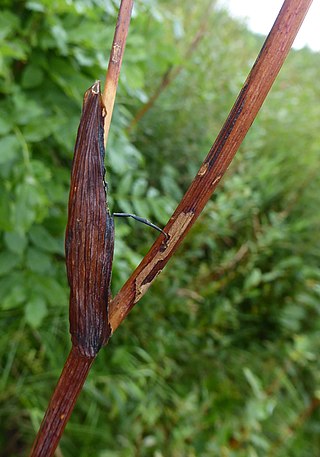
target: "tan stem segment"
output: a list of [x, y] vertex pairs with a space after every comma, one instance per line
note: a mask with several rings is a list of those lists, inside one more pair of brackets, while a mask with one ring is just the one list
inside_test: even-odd
[[104, 132], [105, 146], [107, 143], [108, 135], [110, 127], [117, 88], [119, 79], [120, 71], [126, 43], [127, 36], [131, 18], [131, 14], [133, 6], [133, 0], [122, 0], [119, 11], [116, 28], [112, 45], [106, 77], [104, 90], [102, 96], [103, 103], [107, 112], [105, 117]]

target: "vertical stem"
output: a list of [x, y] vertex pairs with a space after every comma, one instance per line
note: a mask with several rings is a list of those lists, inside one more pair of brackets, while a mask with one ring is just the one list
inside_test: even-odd
[[[92, 352], [84, 350], [82, 346], [82, 352], [73, 345], [62, 372], [59, 380], [52, 397], [31, 451], [30, 457], [49, 457], [53, 455], [76, 402], [95, 357]], [[122, 61], [126, 39], [130, 22], [133, 4], [133, 0], [122, 0], [119, 11], [109, 63], [106, 79], [106, 83], [102, 97], [104, 106], [107, 112], [105, 119], [105, 141], [106, 143], [109, 130]], [[89, 99], [94, 94], [98, 94], [99, 86], [95, 85], [86, 94], [85, 100], [89, 103]], [[89, 336], [82, 341], [86, 347], [91, 344], [92, 334], [97, 329], [90, 329]], [[101, 228], [100, 224], [97, 225], [94, 219], [88, 222], [95, 225]], [[82, 120], [83, 123], [90, 124], [86, 119]], [[87, 137], [86, 141], [92, 143], [91, 139]], [[95, 208], [95, 216], [97, 216], [97, 208]], [[86, 170], [87, 176], [84, 177], [87, 179], [89, 175]], [[75, 262], [76, 268], [80, 267]], [[85, 131], [87, 126], [83, 126]], [[104, 180], [100, 180], [102, 185]], [[81, 329], [75, 329], [81, 331]]]
[[92, 364], [95, 358], [87, 358], [81, 355], [77, 348], [72, 347], [61, 374], [60, 378], [53, 394], [30, 453], [30, 457], [49, 457], [53, 455], [79, 395]]
[[105, 146], [107, 143], [108, 135], [111, 122], [112, 116], [116, 93], [125, 46], [130, 22], [133, 5], [133, 0], [122, 0], [121, 3], [117, 20], [116, 28], [113, 41], [106, 77], [104, 90], [102, 95], [102, 99], [107, 112], [105, 119], [104, 133]]
[[[225, 172], [257, 114], [283, 63], [312, 0], [285, 0], [279, 15], [238, 97], [225, 123], [193, 182], [164, 230], [169, 236], [169, 240], [164, 243], [163, 236], [159, 237], [144, 259], [112, 302], [112, 307], [110, 314], [110, 322], [114, 331], [133, 307], [145, 293], [152, 282], [169, 260], [197, 218]], [[52, 457], [95, 357], [84, 357], [74, 346], [68, 357], [31, 452], [30, 457]], [[119, 74], [130, 18], [133, 0], [123, 0], [121, 4], [103, 97], [105, 106], [108, 111], [107, 133], [108, 134]]]

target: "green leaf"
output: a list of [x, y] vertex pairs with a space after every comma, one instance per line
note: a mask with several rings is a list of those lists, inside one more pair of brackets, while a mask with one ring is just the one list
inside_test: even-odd
[[44, 273], [48, 272], [52, 269], [51, 260], [49, 256], [38, 250], [31, 248], [29, 248], [27, 252], [26, 265], [30, 270], [35, 272]]
[[7, 10], [3, 10], [1, 11], [0, 20], [0, 40], [1, 40], [7, 37], [10, 33], [15, 32], [19, 25], [19, 18], [13, 13]]
[[73, 52], [78, 63], [82, 66], [92, 67], [94, 63], [94, 60], [92, 54], [88, 52], [86, 53], [83, 49], [79, 48], [74, 48]]
[[150, 216], [150, 209], [148, 204], [144, 199], [140, 199], [134, 198], [132, 202], [134, 208], [134, 212], [139, 216], [145, 218], [149, 218]]
[[29, 142], [38, 142], [50, 136], [58, 127], [53, 116], [45, 119], [40, 118], [36, 119], [30, 122], [22, 129], [25, 140]]
[[51, 253], [55, 253], [59, 254], [64, 255], [64, 248], [63, 239], [58, 240], [53, 237], [44, 226], [35, 225], [30, 229], [29, 234], [30, 238], [33, 244], [44, 251]]
[[124, 175], [122, 179], [117, 183], [117, 194], [120, 196], [125, 197], [131, 194], [131, 190], [133, 180], [133, 176], [131, 175]]
[[117, 136], [113, 137], [109, 148], [110, 152], [107, 156], [108, 163], [112, 169], [120, 175], [123, 175], [131, 171], [132, 165], [137, 163], [141, 161], [142, 157], [139, 151], [132, 144], [128, 142], [127, 138], [123, 136]]
[[40, 297], [32, 297], [27, 303], [25, 309], [25, 317], [26, 321], [31, 327], [36, 328], [40, 327], [44, 319], [48, 313], [46, 303], [44, 299]]
[[30, 64], [32, 65], [27, 66], [23, 73], [22, 78], [22, 87], [27, 88], [33, 88], [38, 86], [42, 83], [44, 76], [43, 71], [39, 66]]
[[0, 276], [8, 273], [19, 264], [20, 260], [19, 256], [14, 254], [13, 253], [8, 251], [3, 251], [5, 252], [0, 253]]
[[141, 69], [137, 66], [132, 67], [131, 65], [130, 70], [128, 69], [125, 73], [125, 81], [124, 81], [128, 89], [134, 90], [141, 89], [144, 87], [144, 75]]
[[67, 96], [73, 98], [78, 104], [82, 100], [84, 91], [93, 84], [93, 80], [84, 74], [78, 72], [77, 65], [73, 62], [61, 58], [53, 57], [49, 59], [48, 65], [50, 66], [50, 76], [60, 87]]
[[260, 270], [256, 268], [254, 268], [246, 278], [245, 283], [245, 289], [249, 289], [254, 288], [260, 283], [262, 276], [262, 274]]
[[67, 290], [62, 287], [56, 279], [48, 276], [38, 274], [33, 277], [34, 285], [33, 289], [35, 294], [45, 297], [46, 300], [50, 305], [55, 307], [64, 306], [66, 307], [68, 302], [68, 297]]
[[45, 7], [42, 3], [35, 1], [30, 1], [26, 3], [26, 7], [27, 9], [39, 12], [43, 12], [45, 11]]
[[0, 135], [4, 135], [8, 133], [11, 129], [12, 128], [12, 124], [11, 120], [10, 120], [5, 117], [3, 112], [1, 112], [0, 123]]
[[[112, 42], [113, 32], [112, 27], [102, 26], [95, 21], [95, 22], [86, 21], [81, 23], [70, 30], [68, 34], [68, 38], [69, 42], [81, 45], [81, 49], [89, 48], [90, 49], [99, 49], [99, 45], [101, 45], [106, 42]], [[92, 51], [91, 56], [95, 54]]]
[[56, 42], [59, 49], [62, 54], [67, 54], [67, 38], [68, 36], [66, 32], [63, 27], [62, 23], [58, 22], [56, 24], [52, 26], [51, 31], [52, 35], [55, 39]]
[[6, 232], [4, 236], [4, 239], [7, 246], [9, 250], [13, 253], [20, 255], [23, 253], [27, 244], [27, 239], [25, 234], [24, 233], [16, 232]]
[[7, 57], [13, 59], [20, 59], [22, 60], [27, 58], [26, 49], [27, 49], [27, 45], [23, 41], [16, 39], [15, 41], [7, 42], [0, 44], [0, 55], [3, 57]]
[[156, 198], [152, 198], [150, 197], [148, 192], [148, 202], [150, 206], [155, 217], [163, 224], [167, 223], [169, 217], [172, 213], [174, 209], [174, 203], [170, 198], [157, 196]]
[[16, 136], [12, 135], [8, 135], [0, 139], [0, 165], [2, 165], [7, 162], [12, 161], [17, 157], [18, 152], [20, 148], [20, 144]]
[[28, 229], [32, 224], [34, 222], [44, 217], [47, 211], [47, 199], [42, 188], [36, 180], [31, 176], [26, 176], [25, 181], [16, 187], [16, 201], [12, 213], [13, 223], [17, 230], [22, 233]]
[[132, 194], [133, 198], [144, 196], [146, 195], [147, 189], [147, 182], [145, 178], [137, 178], [133, 183], [132, 188], [130, 193]]
[[18, 307], [23, 303], [25, 302], [26, 296], [26, 292], [25, 288], [23, 284], [17, 284], [12, 287], [12, 288], [4, 298], [3, 297], [2, 304], [2, 309], [6, 310]]
[[248, 367], [246, 367], [242, 369], [247, 380], [250, 385], [255, 396], [259, 399], [261, 399], [265, 397], [264, 393], [262, 389], [260, 380], [258, 379]]
[[9, 231], [11, 227], [10, 220], [10, 205], [8, 199], [9, 195], [0, 188], [0, 230]]
[[12, 101], [14, 105], [14, 112], [13, 114], [15, 122], [19, 125], [25, 125], [35, 119], [39, 122], [45, 117], [45, 111], [43, 107], [37, 102], [33, 99], [26, 96], [20, 89], [21, 88], [17, 88], [14, 92], [12, 97]]
[[289, 331], [294, 332], [296, 333], [300, 331], [300, 328], [302, 320], [304, 319], [306, 315], [306, 311], [303, 306], [299, 306], [292, 304], [285, 307], [280, 316], [281, 321], [283, 326], [287, 328]]

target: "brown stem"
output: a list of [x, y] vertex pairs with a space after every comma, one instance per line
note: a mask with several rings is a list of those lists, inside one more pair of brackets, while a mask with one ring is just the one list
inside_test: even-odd
[[[91, 327], [92, 322], [86, 322], [86, 309], [75, 309], [71, 306], [70, 318], [73, 346], [65, 364], [60, 378], [52, 397], [31, 451], [30, 457], [51, 457], [54, 452], [73, 409], [77, 398], [81, 390], [97, 352], [102, 343], [106, 341], [109, 333], [107, 325], [100, 315], [108, 311], [105, 303], [92, 319], [98, 328]], [[107, 113], [104, 126], [106, 142], [110, 124], [126, 39], [130, 22], [133, 0], [122, 0], [119, 11], [106, 79], [106, 84], [102, 96], [104, 107]], [[90, 257], [90, 253], [81, 251], [78, 242], [79, 236], [75, 241], [73, 247], [71, 238], [67, 235], [67, 261], [68, 259], [68, 249], [70, 250], [69, 275], [69, 284], [79, 278], [79, 271], [83, 274], [86, 270], [83, 264], [86, 257]], [[83, 138], [82, 131], [88, 134], [88, 130], [92, 123], [99, 125], [99, 120], [83, 118], [86, 106], [93, 103], [100, 98], [100, 83], [95, 83], [85, 94], [83, 114], [78, 133], [79, 144], [76, 144], [76, 152], [81, 144], [86, 150], [88, 140], [92, 143], [91, 139]], [[98, 211], [95, 207], [95, 219], [90, 221], [91, 225], [88, 230], [83, 230], [82, 242], [84, 237], [92, 238], [99, 256], [103, 253], [97, 242], [101, 237], [91, 231], [101, 227], [101, 220], [97, 221]], [[93, 205], [87, 197], [83, 200], [72, 198], [72, 202], [80, 205], [79, 214], [70, 218], [70, 212], [68, 227], [72, 221], [72, 228], [78, 230], [75, 236], [79, 235], [79, 224], [85, 213], [83, 205]], [[83, 189], [92, 190], [92, 185], [86, 185], [77, 178], [72, 183], [71, 193], [76, 191], [78, 185]], [[94, 286], [94, 282], [81, 277], [78, 286], [86, 290], [89, 283]], [[103, 180], [95, 170], [97, 179], [92, 179], [97, 187], [103, 187]], [[75, 255], [85, 254], [80, 268]], [[74, 168], [84, 160], [82, 156], [79, 160], [74, 160]], [[90, 177], [90, 172], [81, 177], [87, 181]], [[101, 283], [96, 289], [101, 295], [102, 291]], [[103, 278], [104, 282], [109, 286], [108, 278]], [[112, 262], [113, 247], [109, 253]], [[92, 292], [91, 300], [95, 298], [96, 292]], [[92, 351], [92, 341], [98, 342], [94, 347]], [[92, 107], [89, 108], [89, 115], [93, 113]], [[97, 110], [102, 117], [102, 109]], [[97, 199], [97, 190], [94, 194], [94, 198]], [[91, 156], [91, 173], [93, 173]], [[85, 329], [86, 337], [82, 336]], [[106, 302], [108, 297], [104, 292]], [[108, 333], [104, 337], [100, 334]], [[90, 213], [92, 208], [87, 208]], [[101, 138], [99, 134], [94, 136]], [[104, 272], [108, 270], [104, 266]], [[96, 274], [95, 280], [99, 279]], [[79, 342], [79, 332], [81, 337]], [[99, 335], [97, 339], [96, 331]]]
[[[176, 250], [197, 218], [218, 184], [245, 136], [261, 106], [284, 61], [312, 0], [285, 0], [281, 11], [229, 115], [227, 120], [193, 182], [165, 228], [168, 238], [161, 235], [129, 279], [111, 303], [109, 320], [114, 331], [133, 307], [140, 299]], [[76, 348], [72, 348], [48, 408], [30, 455], [32, 457], [51, 457], [58, 443], [94, 359], [83, 356]], [[109, 112], [107, 133], [108, 132], [115, 95], [115, 80], [117, 83], [127, 33], [119, 28], [117, 23], [116, 35], [122, 39], [121, 45], [115, 38], [108, 71], [114, 74], [112, 78], [107, 76], [107, 84], [104, 95], [104, 105]], [[121, 6], [127, 4], [126, 14], [130, 16], [132, 2], [123, 0]], [[128, 28], [130, 21], [127, 17], [124, 22]], [[112, 87], [107, 87], [110, 79]]]
[[169, 237], [167, 241], [161, 234], [147, 254], [128, 280], [110, 304], [110, 321], [113, 331], [117, 328], [133, 307], [145, 293], [155, 278], [162, 270], [174, 253], [192, 226], [216, 188], [248, 131], [279, 72], [307, 12], [313, 0], [285, 0], [279, 14], [245, 83], [226, 121], [191, 185], [164, 229]]
[[120, 5], [116, 28], [115, 31], [106, 77], [104, 90], [102, 96], [103, 103], [106, 109], [107, 113], [105, 117], [104, 134], [105, 146], [107, 143], [108, 135], [110, 127], [114, 104], [119, 78], [126, 42], [129, 27], [131, 18], [131, 14], [133, 6], [133, 0], [122, 0]]
[[70, 416], [84, 383], [93, 362], [95, 358], [89, 358], [82, 356], [78, 349], [73, 347], [70, 352], [65, 364], [59, 380], [51, 399], [45, 415], [30, 453], [30, 457], [48, 457], [52, 456], [59, 442], [61, 436]]

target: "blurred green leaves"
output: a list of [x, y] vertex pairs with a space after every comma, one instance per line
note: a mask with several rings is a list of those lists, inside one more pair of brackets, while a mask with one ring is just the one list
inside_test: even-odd
[[27, 304], [25, 310], [25, 317], [26, 321], [31, 327], [35, 328], [39, 327], [47, 313], [47, 308], [46, 304], [44, 300], [38, 297], [33, 297]]
[[[146, 456], [307, 457], [319, 453], [319, 412], [314, 406], [320, 386], [319, 345], [320, 252], [319, 235], [319, 147], [320, 89], [316, 83], [320, 68], [319, 56], [305, 49], [292, 52], [232, 166], [206, 209], [168, 267], [97, 359], [61, 444], [63, 454], [80, 457], [91, 455], [102, 457]], [[7, 386], [1, 394], [1, 422], [0, 447], [6, 457], [27, 453], [42, 414], [68, 351], [68, 293], [64, 262], [64, 240], [71, 161], [83, 94], [96, 78], [103, 81], [119, 2], [100, 0], [65, 0], [2, 1], [0, 19], [0, 310], [1, 386]], [[107, 178], [113, 211], [135, 212], [164, 226], [192, 179], [217, 134], [263, 42], [210, 2], [136, 1], [106, 155]], [[116, 246], [112, 287], [115, 294], [150, 246], [156, 234], [130, 221], [116, 220]], [[132, 131], [128, 128], [138, 111], [154, 94], [171, 69], [182, 68]], [[194, 37], [201, 36], [198, 46], [187, 54]]]

